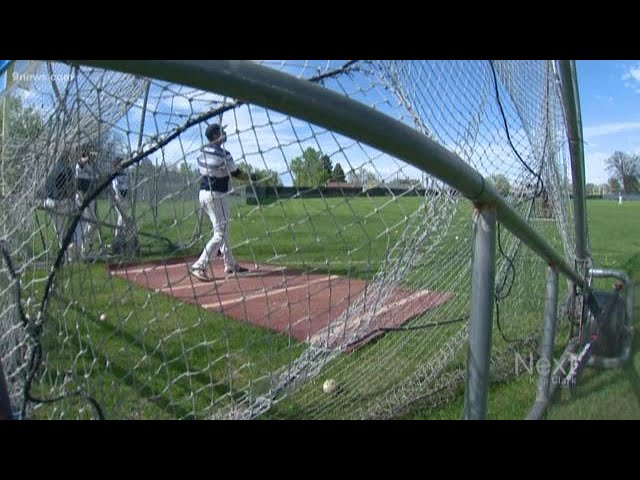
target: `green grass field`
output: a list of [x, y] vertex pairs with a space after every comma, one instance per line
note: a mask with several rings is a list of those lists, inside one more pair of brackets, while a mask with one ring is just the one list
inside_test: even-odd
[[[619, 205], [615, 201], [589, 200], [588, 205], [589, 228], [595, 267], [619, 269], [625, 271], [635, 281], [636, 289], [635, 329], [632, 360], [624, 369], [612, 370], [587, 369], [574, 392], [564, 391], [550, 408], [547, 419], [640, 419], [640, 340], [638, 296], [638, 286], [640, 282], [640, 225], [635, 221], [640, 215], [640, 202], [629, 202]], [[527, 374], [515, 380], [494, 384], [489, 391], [488, 419], [523, 419], [531, 407], [537, 378]], [[405, 417], [412, 419], [450, 419], [461, 418], [464, 403], [463, 395], [460, 391], [458, 396], [446, 407], [433, 411], [415, 412]], [[600, 282], [596, 287], [606, 289], [614, 280]]]
[[[66, 265], [59, 275], [57, 293], [51, 299], [43, 335], [43, 350], [47, 353], [43, 375], [35, 395], [45, 397], [69, 381], [64, 373], [70, 371], [84, 379], [85, 385], [101, 402], [110, 417], [145, 418], [203, 418], [213, 406], [232, 401], [236, 392], [249, 387], [258, 391], [266, 389], [270, 372], [293, 361], [305, 347], [287, 336], [254, 327], [141, 288], [108, 274], [103, 263]], [[276, 263], [305, 269], [368, 278], [372, 276], [392, 237], [397, 236], [406, 214], [417, 207], [419, 200], [415, 198], [389, 203], [389, 199], [360, 199], [350, 203], [335, 199], [328, 201], [290, 201], [260, 209], [246, 205], [236, 209], [231, 242], [236, 245], [234, 252], [239, 259]], [[158, 232], [172, 244], [182, 244], [196, 228], [193, 202], [170, 202], [159, 209], [156, 217], [139, 205], [138, 225], [141, 231]], [[34, 270], [22, 280], [27, 286], [26, 296], [41, 297], [43, 282], [49, 272]], [[190, 248], [169, 254], [153, 253], [154, 245], [148, 249], [147, 260], [200, 253], [203, 241]], [[59, 402], [40, 409], [37, 413], [41, 417], [56, 416], [66, 408]], [[98, 321], [102, 312], [115, 321]], [[102, 234], [107, 242], [113, 236], [108, 229]], [[39, 211], [41, 225], [47, 225], [45, 215]], [[28, 313], [36, 315], [37, 302]], [[45, 235], [54, 238], [50, 225]], [[175, 218], [186, 218], [178, 224]], [[365, 247], [348, 249], [349, 245]]]
[[[235, 398], [240, 390], [264, 391], [269, 386], [271, 371], [293, 362], [305, 347], [286, 336], [247, 325], [109, 276], [103, 263], [76, 265], [62, 269], [57, 295], [52, 298], [43, 338], [46, 366], [34, 392], [44, 395], [81, 384], [101, 400], [109, 418], [202, 418]], [[386, 198], [287, 201], [258, 208], [246, 205], [236, 208], [231, 235], [235, 255], [242, 260], [274, 263], [370, 280], [399, 237], [420, 200], [412, 197], [393, 201]], [[638, 379], [633, 368], [615, 372], [588, 372], [574, 396], [553, 407], [549, 418], [638, 418]], [[597, 266], [625, 269], [640, 282], [640, 237], [626, 232], [634, 229], [630, 218], [637, 217], [640, 204], [593, 201], [588, 203], [593, 251]], [[454, 324], [429, 334], [430, 351], [417, 336], [394, 334], [341, 359], [331, 373], [336, 377], [372, 375], [368, 366], [384, 358], [395, 365], [397, 375], [409, 374], [460, 328]], [[427, 278], [431, 288], [468, 290], [468, 278], [452, 279], [452, 271], [467, 272], [471, 245], [453, 239], [470, 237], [471, 206], [464, 202], [449, 221], [446, 238], [431, 253], [434, 260], [421, 266], [421, 277], [404, 279], [409, 286]], [[193, 201], [164, 203], [155, 216], [141, 204], [138, 218], [139, 230], [160, 233], [164, 239], [141, 237], [148, 259], [199, 253], [202, 241], [173, 254], [161, 251], [168, 245], [188, 245], [197, 224]], [[502, 307], [503, 330], [509, 338], [535, 332], [541, 323], [545, 265], [521, 254], [516, 268], [525, 272]], [[527, 376], [493, 386], [490, 395], [489, 418], [523, 418], [533, 400], [536, 379]], [[316, 380], [269, 412], [269, 419], [306, 416]], [[352, 400], [368, 405], [393, 382], [382, 368], [370, 383], [362, 383], [350, 393]], [[462, 398], [460, 394], [442, 408], [418, 410], [403, 418], [462, 418]], [[37, 409], [38, 418], [64, 418], [64, 410], [92, 412], [79, 400], [73, 398]], [[438, 314], [450, 319], [467, 311], [468, 295], [460, 295]], [[38, 299], [46, 272], [30, 270], [26, 290]], [[459, 352], [449, 371], [464, 366], [464, 351]], [[494, 345], [499, 351], [509, 345], [494, 332]], [[101, 312], [118, 321], [99, 322]], [[338, 408], [323, 418], [342, 417]], [[626, 408], [613, 408], [613, 397]], [[536, 226], [543, 231], [550, 225], [542, 223]], [[429, 316], [419, 321], [433, 321], [437, 317]]]
[[[640, 225], [637, 221], [640, 216], [640, 202], [627, 202], [619, 205], [614, 201], [601, 201], [595, 200], [588, 203], [589, 226], [594, 262], [598, 267], [624, 270], [634, 281], [636, 288], [636, 305], [634, 313], [635, 326], [632, 360], [624, 369], [606, 371], [588, 370], [573, 396], [564, 396], [559, 404], [553, 406], [547, 418], [554, 419], [640, 419], [640, 329], [640, 309], [638, 303], [638, 288], [640, 284]], [[611, 279], [605, 286], [610, 288]]]

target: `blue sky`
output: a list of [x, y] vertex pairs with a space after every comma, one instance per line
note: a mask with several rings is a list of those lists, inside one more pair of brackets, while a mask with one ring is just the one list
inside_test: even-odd
[[[585, 141], [586, 182], [598, 184], [606, 183], [611, 174], [606, 170], [605, 161], [616, 150], [640, 155], [640, 61], [622, 60], [576, 60], [583, 127], [583, 137]], [[296, 142], [293, 138], [280, 138], [276, 142], [272, 131], [259, 131], [259, 136], [254, 136], [248, 131], [230, 138], [229, 146], [231, 150], [238, 153], [242, 150], [236, 140], [240, 141], [249, 151], [257, 149], [257, 143], [261, 143], [261, 149], [268, 150], [276, 143]], [[330, 69], [331, 65], [320, 62], [288, 62], [286, 67], [279, 66], [283, 70], [298, 76], [308, 77], [318, 73], [318, 69]], [[269, 165], [260, 165], [265, 159], [246, 158], [259, 167], [272, 167], [277, 171], [286, 172], [286, 167], [279, 155], [267, 155]], [[223, 122], [228, 124], [231, 133], [248, 119], [246, 112], [239, 111], [238, 118], [228, 118]], [[411, 167], [403, 167], [403, 173], [415, 178], [420, 178], [419, 172]], [[388, 168], [378, 168], [383, 176], [398, 169], [397, 165], [389, 164]], [[260, 123], [267, 118], [255, 108], [253, 121]], [[304, 122], [295, 122], [298, 133], [308, 131], [304, 126]], [[322, 150], [331, 153], [333, 147], [322, 141]], [[312, 146], [318, 139], [312, 138], [303, 146]], [[342, 61], [332, 61], [331, 66], [342, 64]], [[374, 93], [370, 91], [366, 93], [371, 97]], [[283, 178], [287, 185], [291, 180]], [[194, 144], [196, 148], [199, 139], [196, 139]], [[297, 138], [304, 138], [306, 134], [302, 134]], [[333, 156], [335, 162], [341, 159]], [[377, 105], [384, 110], [385, 105]], [[345, 140], [340, 140], [340, 144], [345, 144]], [[295, 152], [291, 152], [291, 156], [295, 156]], [[370, 152], [367, 156], [374, 156]], [[271, 67], [278, 68], [277, 64]]]
[[611, 175], [606, 171], [604, 161], [616, 150], [640, 154], [640, 61], [610, 60], [578, 60], [576, 64], [577, 68], [578, 80], [585, 147], [585, 156], [586, 178], [588, 183], [604, 184]]
[[[586, 178], [589, 183], [604, 184], [611, 175], [606, 170], [604, 161], [616, 150], [640, 154], [640, 61], [610, 60], [577, 60], [577, 68], [585, 148]], [[344, 62], [332, 61], [331, 64], [316, 62], [288, 62], [285, 70], [291, 73], [307, 77]], [[268, 151], [272, 146], [268, 140], [272, 133], [266, 131], [257, 138], [252, 131], [246, 131], [239, 134], [237, 138], [251, 150], [259, 148], [254, 144], [259, 140], [263, 151]], [[200, 132], [194, 132], [193, 141], [179, 147], [183, 155], [185, 151], [196, 149], [201, 140]], [[244, 118], [225, 118], [224, 123], [230, 123], [230, 132], [241, 128], [240, 125], [246, 123]], [[283, 161], [274, 158], [275, 170], [286, 169]], [[209, 101], [219, 98], [212, 94], [206, 94], [202, 101]], [[308, 143], [312, 145], [318, 139], [311, 137]], [[280, 138], [279, 142], [287, 143], [293, 140]], [[240, 117], [248, 117], [248, 113], [240, 111]], [[417, 176], [409, 169], [405, 172], [411, 176]], [[230, 135], [230, 144], [237, 140]], [[188, 105], [182, 105], [184, 110], [189, 110]], [[4, 83], [0, 80], [0, 91]], [[239, 145], [234, 150], [240, 151]], [[392, 171], [398, 167], [391, 166]]]

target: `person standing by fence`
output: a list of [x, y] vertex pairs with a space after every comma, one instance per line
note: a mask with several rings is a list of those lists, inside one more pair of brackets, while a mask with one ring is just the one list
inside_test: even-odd
[[[87, 148], [83, 148], [75, 165], [76, 193], [76, 203], [79, 208], [88, 196], [92, 195], [96, 178], [94, 167], [90, 159], [90, 155]], [[98, 223], [96, 212], [96, 203], [94, 198], [86, 207], [82, 213], [82, 221], [78, 224], [80, 239], [80, 246], [81, 254], [84, 255], [92, 249], [91, 240], [92, 232], [97, 229]]]
[[127, 174], [123, 169], [124, 158], [118, 157], [113, 162], [113, 167], [116, 173], [112, 181], [112, 191], [115, 209], [118, 215], [116, 225], [113, 249], [114, 253], [128, 253], [132, 254], [138, 252], [138, 246], [136, 229], [134, 219], [129, 216], [129, 202], [128, 198], [129, 186], [129, 180]]
[[[69, 158], [67, 154], [63, 154], [56, 162], [52, 170], [47, 177], [45, 181], [45, 193], [44, 208], [51, 216], [59, 247], [63, 248], [63, 242], [74, 215], [78, 212], [75, 200], [76, 191], [74, 170], [69, 163]], [[67, 260], [72, 262], [76, 250], [80, 242], [80, 223], [75, 229], [67, 250]]]

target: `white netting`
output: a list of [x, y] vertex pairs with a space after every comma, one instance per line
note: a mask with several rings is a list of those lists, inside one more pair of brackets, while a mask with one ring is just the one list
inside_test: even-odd
[[[15, 75], [4, 93], [0, 207], [5, 258], [0, 273], [0, 358], [8, 378], [12, 402], [30, 418], [87, 418], [102, 413], [109, 418], [385, 418], [399, 415], [443, 386], [456, 389], [461, 380], [470, 304], [472, 205], [448, 185], [397, 158], [317, 125], [242, 101], [180, 85], [103, 70], [49, 62], [15, 62]], [[551, 61], [338, 61], [261, 62], [270, 67], [322, 85], [395, 118], [448, 148], [490, 180], [535, 230], [573, 262], [572, 212], [569, 200], [565, 121]], [[227, 148], [240, 168], [253, 174], [250, 182], [232, 181], [230, 244], [239, 263], [252, 269], [248, 275], [224, 276], [221, 258], [212, 258], [214, 282], [200, 283], [187, 271], [210, 237], [211, 224], [198, 205], [199, 175], [196, 167], [208, 123], [226, 124]], [[496, 287], [500, 327], [493, 330], [496, 357], [537, 336], [543, 320], [545, 264], [503, 227], [500, 232]], [[82, 205], [96, 213], [93, 234], [78, 217], [78, 203], [57, 212], [44, 208], [48, 182], [60, 159], [74, 165], [82, 149], [89, 149], [95, 174], [95, 204]], [[111, 193], [114, 157], [124, 157], [129, 186], [123, 220]], [[322, 392], [325, 379], [334, 379], [339, 387], [332, 393]], [[123, 236], [115, 229], [125, 223]]]

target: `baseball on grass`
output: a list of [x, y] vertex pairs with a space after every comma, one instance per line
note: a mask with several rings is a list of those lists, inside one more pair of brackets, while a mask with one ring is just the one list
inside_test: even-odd
[[336, 381], [333, 379], [327, 379], [323, 384], [323, 391], [328, 394], [333, 393], [336, 389]]
[[105, 321], [107, 319], [107, 315], [103, 313], [104, 314], [101, 314], [99, 318], [101, 322], [102, 321]]

